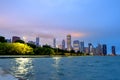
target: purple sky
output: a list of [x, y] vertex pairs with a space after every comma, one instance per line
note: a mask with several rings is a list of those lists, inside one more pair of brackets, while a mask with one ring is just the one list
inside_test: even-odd
[[0, 34], [8, 38], [10, 38], [14, 35], [22, 37], [25, 36], [27, 37], [27, 40], [35, 40], [35, 37], [39, 36], [41, 40], [41, 43], [44, 44], [49, 43], [47, 44], [52, 44], [53, 38], [56, 37], [59, 45], [62, 40], [62, 39], [66, 39], [66, 34], [71, 34], [72, 36], [72, 40], [73, 40], [77, 39], [81, 41], [85, 41], [86, 44], [90, 42], [94, 44], [95, 46], [99, 43], [104, 44], [102, 43], [106, 43], [110, 49], [110, 46], [115, 45], [117, 48], [117, 52], [120, 52], [120, 46], [119, 48], [120, 40], [120, 36], [119, 38], [120, 30], [120, 4], [119, 6], [120, 2], [119, 0], [1, 0], [0, 3]]

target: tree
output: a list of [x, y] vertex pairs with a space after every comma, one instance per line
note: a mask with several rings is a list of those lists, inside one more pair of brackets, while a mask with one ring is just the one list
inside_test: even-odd
[[16, 40], [15, 43], [19, 42], [20, 43], [26, 43], [22, 40]]
[[6, 54], [8, 50], [7, 49], [7, 44], [5, 43], [0, 43], [0, 53], [1, 55], [5, 55]]
[[5, 37], [1, 36], [0, 37], [0, 42], [2, 43], [7, 42], [5, 39]]
[[43, 45], [43, 48], [51, 48], [51, 46], [46, 44], [47, 45]]
[[70, 53], [75, 53], [75, 51], [73, 50], [71, 50]]
[[37, 47], [35, 44], [28, 43], [26, 44], [34, 49]]
[[5, 56], [5, 54], [10, 55], [19, 55], [23, 54], [24, 55], [29, 54], [33, 54], [33, 49], [29, 46], [27, 44], [17, 43], [0, 43], [0, 54], [4, 54]]
[[54, 55], [55, 53], [53, 49], [44, 47], [36, 47], [38, 48], [34, 49], [34, 53], [38, 55]]

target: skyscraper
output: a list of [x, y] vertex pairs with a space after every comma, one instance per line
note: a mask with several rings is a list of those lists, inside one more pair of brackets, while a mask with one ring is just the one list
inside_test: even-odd
[[103, 45], [99, 44], [98, 45], [96, 48], [96, 55], [102, 55], [102, 46]]
[[80, 52], [84, 53], [85, 52], [84, 49], [84, 42], [82, 40], [80, 43]]
[[107, 55], [107, 46], [108, 45], [104, 44], [102, 46], [102, 52], [104, 56]]
[[39, 37], [36, 37], [36, 46], [37, 46], [41, 45], [39, 43]]
[[110, 47], [112, 48], [112, 55], [116, 55], [116, 53], [115, 46]]
[[12, 42], [14, 42], [21, 39], [19, 38], [21, 37], [15, 36], [13, 36], [12, 38]]
[[71, 35], [67, 35], [67, 50], [70, 51], [71, 49]]
[[56, 39], [54, 37], [53, 42], [53, 48], [56, 48]]
[[65, 50], [65, 40], [62, 40], [62, 49]]
[[89, 50], [88, 47], [86, 47], [84, 48], [85, 54], [89, 54]]
[[75, 51], [76, 52], [80, 51], [80, 45], [79, 40], [75, 40], [74, 42], [73, 40], [73, 48]]
[[90, 43], [88, 43], [88, 52], [89, 56], [91, 54], [93, 54], [93, 45]]

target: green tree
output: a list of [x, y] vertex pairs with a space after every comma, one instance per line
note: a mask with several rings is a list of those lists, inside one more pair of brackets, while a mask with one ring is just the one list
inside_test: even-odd
[[75, 53], [75, 51], [73, 50], [71, 50], [70, 53]]
[[22, 40], [16, 40], [15, 43], [18, 43], [16, 42], [21, 43], [26, 43]]
[[54, 55], [55, 53], [53, 49], [44, 47], [36, 47], [38, 48], [34, 49], [34, 53], [38, 55]]
[[0, 43], [0, 54], [5, 55], [6, 54], [8, 50], [7, 49], [7, 44], [5, 43]]
[[51, 48], [51, 46], [46, 44], [47, 45], [43, 45], [43, 48]]
[[34, 49], [37, 47], [35, 44], [28, 43], [26, 44]]
[[5, 39], [5, 37], [1, 36], [0, 37], [0, 42], [2, 43], [7, 42]]
[[23, 54], [21, 55], [29, 54], [33, 54], [33, 49], [29, 46], [27, 44], [17, 43], [0, 43], [0, 54], [4, 54], [5, 56], [5, 54], [10, 55], [20, 55]]

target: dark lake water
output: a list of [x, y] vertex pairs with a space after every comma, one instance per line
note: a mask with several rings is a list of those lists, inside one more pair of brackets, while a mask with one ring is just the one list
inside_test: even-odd
[[0, 59], [0, 80], [120, 80], [120, 57], [118, 56], [114, 57], [110, 56], [95, 56], [91, 57], [91, 56], [89, 57], [65, 57], [43, 58], [12, 58]]

